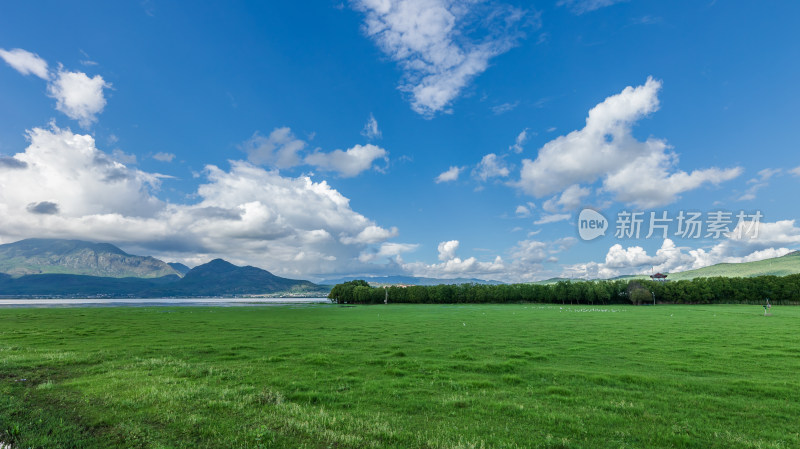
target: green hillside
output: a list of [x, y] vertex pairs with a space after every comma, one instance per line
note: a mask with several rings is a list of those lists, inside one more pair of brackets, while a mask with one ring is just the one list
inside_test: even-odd
[[[800, 273], [800, 251], [795, 251], [784, 256], [751, 262], [733, 263], [721, 263], [702, 268], [673, 273], [668, 273], [668, 280], [689, 280], [704, 277], [750, 277], [770, 275], [783, 276]], [[645, 274], [620, 276], [614, 279], [622, 280], [649, 279], [649, 275]]]
[[[751, 262], [733, 263], [721, 263], [702, 268], [680, 272], [668, 273], [668, 280], [674, 281], [681, 280], [689, 280], [704, 277], [750, 277], [770, 275], [783, 276], [800, 273], [800, 251], [795, 251], [784, 256]], [[649, 274], [638, 274], [634, 275], [624, 275], [613, 278], [609, 280], [650, 280]], [[532, 284], [545, 285], [551, 284], [561, 281], [575, 281], [580, 279], [552, 278], [547, 280], [537, 281]]]
[[701, 277], [748, 277], [768, 275], [782, 276], [800, 273], [800, 251], [796, 251], [780, 257], [751, 262], [735, 263], [722, 263], [698, 269], [670, 274], [668, 279], [673, 280], [680, 280], [691, 279]]

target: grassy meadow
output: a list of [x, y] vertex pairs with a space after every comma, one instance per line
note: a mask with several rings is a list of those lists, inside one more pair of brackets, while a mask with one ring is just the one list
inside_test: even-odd
[[193, 308], [189, 307], [0, 309], [0, 441], [24, 448], [510, 448], [800, 448], [800, 307], [774, 307], [768, 318], [759, 306], [572, 306], [515, 304], [511, 305], [414, 305]]

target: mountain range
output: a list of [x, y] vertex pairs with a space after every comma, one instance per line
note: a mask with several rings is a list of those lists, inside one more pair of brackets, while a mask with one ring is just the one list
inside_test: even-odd
[[324, 296], [328, 290], [308, 281], [282, 278], [262, 269], [250, 266], [240, 267], [219, 258], [193, 268], [177, 263], [168, 264], [154, 257], [130, 255], [112, 244], [58, 239], [29, 239], [0, 246], [0, 296], [81, 296], [148, 297], [262, 295]]
[[[282, 296], [325, 296], [333, 285], [357, 279], [353, 277], [325, 280], [318, 285], [308, 281], [282, 278], [262, 269], [250, 266], [237, 266], [221, 259], [216, 259], [193, 268], [176, 262], [168, 263], [153, 257], [132, 255], [111, 244], [59, 239], [28, 239], [13, 243], [0, 245], [0, 296], [99, 296], [122, 297], [173, 297], [259, 295]], [[668, 280], [680, 280], [701, 277], [746, 277], [766, 275], [781, 276], [800, 272], [800, 250], [781, 257], [742, 263], [724, 263], [698, 269], [669, 274]], [[359, 277], [374, 285], [428, 285], [469, 283], [486, 284], [501, 284], [502, 282], [468, 278], [442, 279], [407, 276]], [[648, 279], [646, 274], [631, 276], [623, 276], [617, 279]], [[539, 282], [545, 284], [569, 279], [554, 278]]]
[[172, 275], [183, 276], [181, 272], [173, 266], [153, 257], [132, 255], [109, 243], [96, 243], [77, 240], [49, 239], [27, 239], [13, 243], [0, 245], [0, 273], [6, 273], [15, 276], [38, 274], [72, 274], [118, 278], [127, 277], [154, 278]]

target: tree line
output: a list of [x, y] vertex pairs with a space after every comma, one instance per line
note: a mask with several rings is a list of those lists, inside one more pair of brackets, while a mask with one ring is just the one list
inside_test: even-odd
[[333, 302], [341, 304], [418, 303], [450, 304], [457, 303], [516, 303], [523, 302], [594, 305], [613, 304], [710, 304], [720, 303], [763, 304], [768, 299], [772, 305], [800, 304], [800, 274], [785, 276], [763, 276], [746, 278], [726, 277], [699, 278], [688, 280], [662, 282], [646, 280], [614, 280], [572, 281], [564, 280], [549, 284], [504, 284], [496, 285], [474, 284], [445, 284], [433, 286], [405, 286], [372, 287], [362, 279], [335, 285], [327, 297]]

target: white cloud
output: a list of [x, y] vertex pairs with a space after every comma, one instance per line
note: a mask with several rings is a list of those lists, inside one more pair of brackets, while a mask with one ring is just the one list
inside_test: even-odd
[[528, 217], [531, 215], [531, 209], [533, 208], [533, 204], [532, 203], [528, 203], [528, 205], [518, 205], [515, 211], [515, 215], [516, 215], [523, 218]]
[[796, 176], [800, 176], [800, 166], [799, 166], [795, 168], [790, 170], [790, 174], [791, 173]]
[[509, 177], [510, 171], [504, 160], [493, 153], [490, 153], [484, 156], [473, 172], [476, 177], [483, 181], [487, 180], [494, 177]]
[[257, 132], [239, 147], [247, 153], [249, 161], [255, 164], [271, 166], [280, 169], [287, 169], [304, 164], [313, 166], [323, 171], [336, 172], [343, 177], [352, 177], [372, 168], [375, 161], [381, 159], [388, 162], [388, 152], [383, 148], [370, 144], [353, 146], [345, 151], [337, 150], [327, 153], [319, 149], [303, 157], [301, 153], [308, 146], [306, 142], [295, 137], [290, 128], [284, 127], [274, 129], [267, 138]]
[[359, 261], [366, 263], [387, 258], [391, 259], [397, 263], [402, 263], [402, 259], [401, 256], [403, 253], [415, 251], [419, 245], [415, 244], [388, 242], [384, 242], [377, 250], [371, 248], [367, 251], [363, 252], [359, 255]]
[[582, 205], [585, 198], [590, 195], [592, 189], [586, 188], [581, 188], [578, 184], [574, 184], [563, 191], [560, 196], [556, 196], [544, 202], [543, 207], [547, 212], [555, 212], [559, 210], [566, 211], [570, 211], [575, 209]]
[[495, 115], [500, 115], [504, 113], [508, 112], [514, 109], [518, 106], [519, 102], [515, 101], [514, 103], [508, 102], [493, 106], [491, 109]]
[[383, 136], [378, 126], [377, 121], [371, 113], [370, 116], [361, 133], [364, 136], [369, 139], [379, 139]]
[[498, 280], [512, 282], [525, 282], [554, 276], [544, 269], [545, 264], [557, 262], [557, 254], [566, 250], [576, 243], [576, 238], [569, 237], [550, 242], [544, 242], [532, 240], [521, 240], [507, 252], [510, 260], [506, 261], [498, 255], [489, 260], [481, 261], [474, 257], [463, 259], [457, 256], [456, 252], [459, 246], [459, 241], [455, 240], [441, 242], [438, 247], [440, 263], [428, 264], [422, 262], [402, 263], [401, 267], [406, 271], [416, 276], [422, 276], [440, 278], [469, 277]]
[[346, 235], [346, 234], [340, 237], [340, 241], [345, 244], [366, 244], [379, 243], [398, 235], [398, 230], [395, 226], [390, 229], [385, 229], [375, 225], [368, 225], [360, 233], [355, 236]]
[[260, 165], [267, 165], [282, 169], [290, 168], [299, 165], [302, 160], [298, 153], [306, 147], [306, 142], [295, 137], [290, 128], [286, 127], [276, 128], [266, 137], [257, 132], [249, 139], [243, 143], [240, 147], [247, 155], [250, 162]]
[[758, 172], [758, 177], [748, 180], [747, 183], [749, 186], [745, 193], [740, 196], [737, 200], [743, 201], [752, 200], [756, 198], [757, 191], [769, 185], [769, 180], [774, 176], [782, 173], [782, 169], [763, 169]]
[[313, 165], [322, 170], [327, 171], [333, 171], [338, 173], [344, 177], [353, 177], [364, 171], [368, 170], [373, 167], [373, 162], [379, 159], [388, 160], [387, 156], [388, 152], [384, 149], [371, 144], [365, 145], [357, 145], [345, 151], [339, 150], [335, 150], [329, 153], [325, 153], [318, 151], [307, 156], [304, 160], [305, 164]]
[[367, 36], [374, 40], [379, 48], [402, 67], [405, 75], [399, 89], [411, 94], [412, 110], [429, 117], [438, 112], [445, 111], [472, 79], [486, 70], [490, 59], [507, 51], [514, 46], [521, 35], [518, 29], [526, 23], [524, 12], [511, 6], [476, 2], [465, 0], [353, 0], [354, 7], [365, 14], [364, 30]]
[[[511, 263], [507, 265], [507, 270], [513, 274], [515, 280], [527, 281], [531, 281], [544, 278], [545, 274], [543, 268], [543, 264], [548, 263], [556, 263], [558, 260], [556, 255], [572, 247], [578, 240], [573, 237], [567, 237], [548, 242], [533, 240], [526, 240], [518, 241], [514, 247], [509, 251], [511, 259]], [[535, 235], [539, 232], [535, 232], [528, 235]]]
[[0, 207], [7, 208], [7, 213], [12, 216], [29, 204], [47, 201], [57, 203], [62, 213], [68, 216], [78, 216], [117, 213], [133, 216], [150, 216], [164, 205], [150, 194], [159, 187], [161, 175], [147, 173], [127, 167], [96, 148], [94, 139], [88, 135], [74, 134], [70, 131], [52, 125], [49, 129], [35, 128], [27, 133], [30, 144], [24, 153], [17, 154], [13, 158], [26, 164], [26, 168], [19, 170], [3, 170]]
[[602, 191], [614, 193], [618, 201], [632, 203], [645, 208], [668, 204], [677, 200], [679, 194], [697, 188], [706, 183], [717, 184], [732, 179], [741, 173], [741, 168], [722, 169], [712, 168], [688, 172], [674, 170], [679, 157], [670, 151], [666, 142], [652, 137], [643, 142], [636, 140], [632, 134], [632, 127], [636, 121], [657, 110], [659, 105], [657, 94], [661, 86], [659, 81], [649, 78], [643, 86], [625, 88], [621, 93], [608, 97], [590, 111], [584, 128], [559, 137], [545, 144], [535, 160], [524, 159], [518, 187], [527, 193], [539, 197], [563, 191], [567, 187], [582, 183], [592, 183], [602, 178]]
[[[619, 244], [614, 244], [609, 250], [605, 259], [605, 266], [609, 268], [623, 268], [631, 266], [636, 267], [641, 267], [647, 265], [654, 265], [657, 259], [653, 257], [649, 257], [644, 249], [639, 246], [624, 248]], [[672, 244], [672, 240], [665, 239], [663, 245]]]
[[628, 0], [559, 0], [556, 6], [566, 6], [573, 12], [576, 14], [581, 14], [626, 1]]
[[438, 256], [439, 260], [446, 261], [455, 258], [455, 253], [461, 243], [457, 240], [452, 240], [450, 241], [440, 242], [438, 246], [438, 250], [439, 254]]
[[48, 70], [48, 63], [36, 54], [20, 49], [14, 49], [10, 51], [0, 49], [0, 56], [10, 65], [24, 75], [32, 73], [48, 82], [48, 95], [57, 100], [56, 109], [69, 117], [78, 121], [81, 127], [87, 128], [97, 120], [97, 115], [101, 113], [106, 105], [106, 101], [103, 90], [112, 87], [99, 75], [90, 78], [86, 73], [65, 70], [60, 64], [57, 71], [51, 74]]
[[534, 224], [539, 225], [553, 223], [567, 220], [572, 216], [569, 214], [550, 214], [546, 215], [543, 215], [540, 219], [535, 221]]
[[511, 250], [511, 257], [515, 260], [521, 263], [532, 264], [537, 264], [546, 261], [551, 257], [550, 246], [546, 242], [531, 240], [524, 240], [518, 242]]
[[497, 275], [501, 274], [505, 266], [501, 258], [498, 256], [491, 262], [484, 262], [478, 261], [474, 256], [463, 260], [455, 255], [459, 245], [459, 240], [448, 241], [440, 242], [438, 246], [440, 264], [427, 264], [420, 262], [415, 262], [402, 265], [403, 269], [417, 276], [445, 278], [463, 276], [474, 276]]
[[423, 263], [419, 262], [404, 264], [403, 268], [415, 276], [420, 276], [440, 278], [469, 277], [489, 278], [502, 276], [505, 266], [501, 257], [497, 256], [492, 262], [484, 262], [480, 261], [473, 256], [463, 260], [457, 257], [438, 264], [427, 265]]
[[112, 87], [99, 74], [91, 78], [82, 72], [72, 72], [59, 68], [55, 78], [48, 86], [48, 94], [57, 100], [56, 109], [73, 119], [77, 120], [82, 127], [87, 128], [97, 120], [97, 115], [102, 112], [106, 104], [103, 89]]
[[528, 128], [526, 128], [520, 132], [516, 139], [514, 144], [509, 147], [510, 150], [516, 153], [521, 153], [523, 150], [523, 146], [528, 138], [527, 134]]
[[22, 49], [17, 48], [10, 50], [0, 49], [0, 56], [3, 60], [20, 73], [24, 75], [33, 74], [45, 80], [49, 80], [50, 76], [47, 62], [36, 54], [27, 51]]
[[451, 166], [448, 170], [438, 175], [435, 179], [435, 183], [449, 182], [457, 180], [460, 174], [464, 169], [466, 167]]
[[176, 157], [175, 154], [171, 153], [163, 152], [158, 152], [151, 157], [154, 159], [163, 162], [170, 162]]
[[223, 257], [235, 263], [259, 266], [285, 276], [300, 276], [347, 271], [363, 271], [379, 267], [359, 261], [359, 256], [375, 245], [377, 254], [399, 253], [399, 247], [384, 246], [385, 240], [397, 235], [397, 228], [385, 229], [350, 208], [349, 200], [325, 182], [314, 182], [308, 177], [283, 177], [275, 170], [267, 170], [243, 161], [232, 161], [230, 171], [210, 165], [202, 173], [206, 180], [197, 190], [191, 203], [181, 204], [168, 203], [158, 198], [158, 189], [163, 176], [134, 169], [116, 161], [98, 148], [92, 137], [52, 126], [48, 129], [36, 128], [28, 132], [30, 144], [24, 151], [9, 158], [14, 163], [0, 164], [0, 241], [6, 242], [31, 237], [73, 238], [121, 244], [125, 248], [192, 264], [203, 263], [215, 257]]
[[137, 162], [137, 158], [135, 154], [126, 153], [120, 149], [113, 149], [111, 155], [112, 159], [123, 164], [130, 165], [135, 165]]
[[700, 268], [721, 263], [735, 263], [756, 261], [786, 255], [800, 244], [800, 230], [793, 219], [769, 223], [761, 223], [756, 227], [749, 234], [745, 231], [750, 228], [751, 222], [745, 222], [737, 225], [736, 230], [709, 248], [679, 247], [669, 238], [663, 240], [662, 245], [654, 255], [650, 255], [640, 246], [623, 247], [620, 243], [610, 247], [603, 262], [591, 262], [566, 266], [563, 274], [568, 277], [587, 278], [608, 278], [630, 274], [648, 274], [652, 271], [661, 272], [678, 272]]
[[607, 176], [603, 184], [603, 190], [615, 192], [617, 201], [632, 203], [644, 208], [660, 206], [674, 202], [679, 198], [679, 194], [699, 187], [708, 183], [715, 185], [738, 177], [744, 171], [739, 167], [724, 169], [714, 168], [695, 170], [689, 173], [680, 170], [670, 174], [669, 170], [677, 164], [678, 157], [673, 153], [654, 152], [647, 156], [636, 159], [618, 171]]

